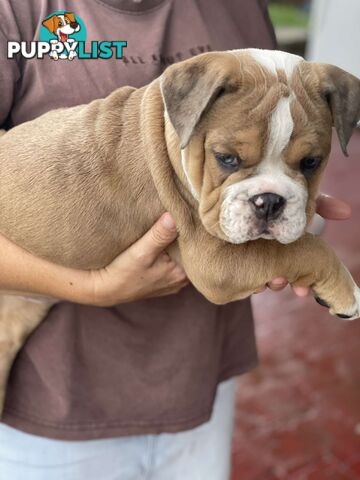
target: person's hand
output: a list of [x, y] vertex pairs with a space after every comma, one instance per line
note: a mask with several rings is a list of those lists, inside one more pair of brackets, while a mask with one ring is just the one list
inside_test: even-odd
[[92, 285], [92, 294], [89, 303], [99, 306], [108, 306], [142, 299], [173, 294], [178, 292], [189, 283], [183, 268], [175, 263], [164, 250], [169, 245], [177, 238], [176, 224], [169, 213], [165, 213], [160, 218], [146, 234], [121, 254], [110, 264], [102, 269], [91, 271]]
[[[348, 219], [351, 215], [351, 209], [350, 205], [340, 200], [325, 194], [320, 194], [317, 200], [317, 213], [326, 219], [335, 220], [343, 220]], [[284, 289], [288, 283], [286, 278], [283, 277], [279, 277], [272, 280], [267, 286], [269, 288], [274, 291], [279, 291]], [[294, 287], [293, 290], [296, 295], [300, 297], [305, 297], [310, 293], [310, 289], [302, 287]], [[265, 286], [261, 291], [266, 290]]]

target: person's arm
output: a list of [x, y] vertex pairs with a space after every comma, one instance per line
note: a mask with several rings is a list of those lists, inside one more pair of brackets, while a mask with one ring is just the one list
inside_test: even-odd
[[[175, 225], [169, 214], [164, 214], [154, 226], [140, 239], [128, 249], [121, 254], [109, 265], [102, 269], [90, 271], [77, 270], [56, 265], [32, 255], [0, 235], [0, 290], [18, 294], [22, 293], [44, 295], [75, 302], [103, 306], [107, 306], [139, 299], [175, 293], [188, 283], [184, 271], [164, 253], [164, 249], [175, 240], [177, 234]], [[324, 218], [340, 220], [350, 218], [351, 210], [348, 204], [328, 196], [321, 195], [318, 200], [318, 211]], [[287, 284], [286, 279], [279, 278], [274, 280], [268, 286], [271, 290], [276, 291], [282, 290]], [[299, 296], [304, 296], [309, 293], [309, 289], [299, 288], [294, 288], [295, 293]]]
[[188, 283], [185, 273], [163, 250], [177, 237], [176, 225], [169, 214], [164, 214], [146, 234], [120, 255], [109, 265], [102, 269], [90, 271], [80, 270], [63, 267], [37, 257], [31, 254], [0, 235], [0, 289], [3, 293], [26, 294], [37, 294], [80, 303], [107, 306], [149, 297], [160, 296], [177, 292]]

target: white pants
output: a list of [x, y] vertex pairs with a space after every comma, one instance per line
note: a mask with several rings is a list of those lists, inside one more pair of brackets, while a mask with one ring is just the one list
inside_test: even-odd
[[230, 480], [230, 459], [234, 412], [235, 378], [219, 384], [213, 414], [210, 421], [192, 430], [173, 434], [147, 435], [75, 442], [54, 440], [26, 434], [0, 423], [0, 480]]

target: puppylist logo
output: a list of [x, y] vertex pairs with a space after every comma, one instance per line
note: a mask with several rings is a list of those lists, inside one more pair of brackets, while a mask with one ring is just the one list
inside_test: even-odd
[[123, 59], [123, 51], [127, 46], [127, 42], [122, 40], [108, 41], [91, 41], [90, 50], [86, 51], [86, 39], [87, 33], [85, 25], [81, 18], [77, 15], [68, 11], [57, 11], [46, 17], [42, 22], [40, 30], [39, 41], [26, 42], [8, 41], [7, 57], [10, 59], [18, 55], [28, 59], [34, 58], [43, 59], [45, 55], [49, 55], [54, 61], [63, 60], [67, 60], [71, 61], [75, 58], [82, 59], [108, 59], [114, 56], [117, 59]]

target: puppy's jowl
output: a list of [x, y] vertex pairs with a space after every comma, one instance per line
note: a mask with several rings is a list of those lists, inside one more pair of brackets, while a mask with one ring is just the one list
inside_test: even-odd
[[[248, 297], [275, 277], [284, 276], [294, 285], [309, 286], [321, 303], [329, 307], [330, 313], [346, 318], [359, 317], [360, 293], [349, 273], [326, 242], [304, 231], [314, 214], [319, 183], [330, 152], [332, 125], [336, 128], [344, 154], [353, 130], [360, 117], [360, 81], [337, 67], [306, 62], [301, 58], [284, 52], [249, 50], [207, 53], [169, 67], [161, 77], [141, 89], [126, 87], [117, 90], [107, 97], [81, 106], [53, 111], [9, 131], [0, 138], [0, 231], [19, 245], [38, 255], [63, 265], [86, 269], [102, 267], [141, 236], [166, 209], [172, 213], [179, 228], [179, 237], [169, 250], [170, 255], [182, 264], [191, 282], [209, 301], [221, 304]], [[27, 336], [42, 320], [51, 303], [38, 304], [18, 297], [2, 296], [0, 315], [0, 392], [3, 400], [8, 372], [15, 355]]]

